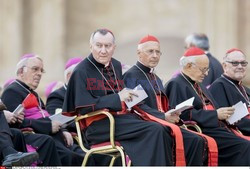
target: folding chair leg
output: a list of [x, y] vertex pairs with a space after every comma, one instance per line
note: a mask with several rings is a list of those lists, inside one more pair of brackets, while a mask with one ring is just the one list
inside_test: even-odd
[[116, 147], [119, 152], [120, 153], [122, 162], [122, 166], [126, 166], [126, 161], [125, 157], [124, 152], [120, 147]]
[[115, 159], [116, 161], [117, 156], [112, 156], [112, 158], [109, 165], [110, 167], [114, 165]]
[[86, 166], [90, 155], [92, 154], [92, 151], [90, 151], [86, 153], [84, 157], [84, 159], [82, 163], [82, 166]]

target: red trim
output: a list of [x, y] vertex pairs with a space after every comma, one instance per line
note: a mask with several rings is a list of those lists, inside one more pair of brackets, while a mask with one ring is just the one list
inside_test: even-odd
[[187, 130], [200, 136], [205, 139], [206, 139], [208, 148], [208, 166], [218, 166], [218, 149], [216, 141], [211, 137], [204, 134], [200, 133], [187, 129]]
[[172, 135], [175, 139], [176, 148], [175, 153], [176, 151], [176, 166], [186, 166], [185, 155], [184, 151], [183, 138], [180, 128], [177, 125], [169, 123], [168, 122], [161, 119], [155, 117], [149, 114], [142, 110], [137, 106], [134, 106], [133, 109], [135, 109], [139, 114], [140, 112], [141, 116], [144, 120], [157, 122], [165, 126], [170, 127], [172, 131]]
[[250, 136], [246, 136], [240, 133], [236, 130], [232, 128], [229, 129], [235, 134], [235, 135], [247, 140], [250, 141]]

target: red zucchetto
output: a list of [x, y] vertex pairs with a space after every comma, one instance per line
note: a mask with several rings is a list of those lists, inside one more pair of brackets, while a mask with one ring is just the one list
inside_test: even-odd
[[142, 44], [146, 42], [153, 41], [160, 43], [158, 39], [155, 37], [151, 35], [148, 35], [144, 37], [139, 41], [139, 44]]
[[233, 49], [229, 49], [226, 53], [227, 55], [235, 51], [239, 51], [240, 52], [244, 55], [244, 54], [241, 50], [236, 48], [231, 48]]
[[183, 56], [185, 57], [194, 56], [205, 55], [205, 53], [202, 49], [195, 47], [190, 47], [192, 48], [188, 48], [185, 52]]

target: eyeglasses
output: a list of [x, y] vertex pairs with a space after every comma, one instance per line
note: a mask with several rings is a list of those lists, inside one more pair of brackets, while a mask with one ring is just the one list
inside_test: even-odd
[[155, 53], [157, 56], [161, 56], [162, 55], [161, 51], [157, 50], [149, 49], [151, 50], [142, 51], [145, 53], [150, 56], [151, 56]]
[[200, 70], [202, 74], [204, 74], [208, 73], [210, 69], [208, 68], [201, 68], [194, 63], [191, 63], [194, 65]]
[[236, 67], [236, 65], [237, 67], [240, 63], [242, 67], [246, 67], [248, 64], [248, 62], [246, 61], [240, 61], [242, 62], [234, 61], [225, 61], [232, 64], [232, 66]]
[[24, 66], [31, 69], [32, 73], [38, 73], [36, 72], [46, 73], [46, 71], [42, 68], [36, 66], [32, 67]]

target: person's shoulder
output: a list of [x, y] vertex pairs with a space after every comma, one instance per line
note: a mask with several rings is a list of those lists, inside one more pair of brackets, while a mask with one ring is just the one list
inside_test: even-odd
[[182, 80], [180, 75], [175, 76], [177, 77], [173, 77], [169, 80], [168, 80], [164, 86], [166, 88], [172, 86], [177, 86], [175, 87], [179, 86], [182, 86], [183, 84], [183, 80]]
[[216, 89], [217, 90], [220, 86], [220, 88], [225, 85], [225, 79], [221, 77], [218, 78], [212, 83], [208, 89], [210, 91], [214, 91]]
[[136, 66], [133, 66], [127, 70], [124, 74], [124, 76], [131, 76], [135, 75], [135, 74], [137, 71]]
[[114, 66], [120, 66], [121, 68], [121, 62], [118, 60], [114, 58], [111, 58], [111, 61]]
[[64, 90], [64, 86], [61, 87], [57, 89], [51, 93], [50, 94], [48, 97], [48, 98], [53, 97], [61, 96], [63, 92], [63, 96], [65, 93], [62, 91]]
[[21, 88], [17, 83], [14, 82], [10, 84], [4, 91], [4, 92], [15, 91], [20, 91], [20, 87]]

